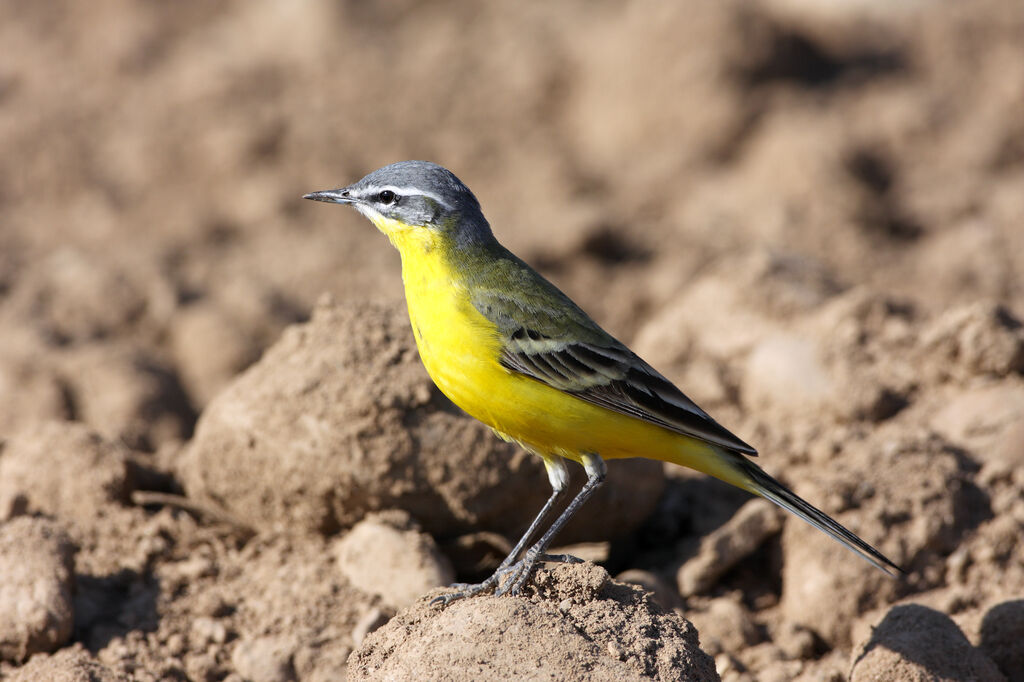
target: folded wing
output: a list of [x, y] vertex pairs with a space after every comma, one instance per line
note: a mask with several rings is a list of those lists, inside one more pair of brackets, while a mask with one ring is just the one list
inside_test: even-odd
[[605, 343], [594, 343], [561, 339], [519, 326], [506, 337], [500, 363], [509, 370], [531, 377], [557, 389], [591, 403], [739, 453], [756, 456], [756, 450], [725, 429], [670, 382], [624, 346], [609, 337]]

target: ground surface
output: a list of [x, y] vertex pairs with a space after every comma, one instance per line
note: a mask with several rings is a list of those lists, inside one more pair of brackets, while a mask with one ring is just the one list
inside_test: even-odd
[[[479, 679], [502, 674], [541, 679], [712, 678], [731, 680], [1024, 679], [1024, 330], [1024, 6], [1018, 0], [913, 3], [895, 13], [874, 2], [832, 3], [792, 0], [609, 3], [306, 2], [4, 3], [0, 18], [0, 440], [0, 678], [47, 679], [325, 680], [342, 678]], [[442, 583], [485, 575], [548, 494], [542, 467], [458, 413], [432, 386], [419, 364], [403, 314], [397, 254], [355, 213], [297, 199], [302, 193], [344, 185], [380, 165], [412, 157], [453, 168], [478, 194], [498, 236], [762, 454], [759, 463], [908, 569], [890, 580], [809, 527], [710, 480], [646, 461], [615, 463], [607, 486], [561, 539], [606, 568], [544, 570], [527, 597], [462, 602], [443, 612], [416, 600]]]

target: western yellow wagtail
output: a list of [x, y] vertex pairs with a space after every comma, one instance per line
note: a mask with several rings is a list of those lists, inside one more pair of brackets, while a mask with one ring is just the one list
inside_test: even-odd
[[[724, 428], [652, 367], [601, 328], [567, 296], [496, 240], [475, 196], [452, 172], [431, 162], [409, 161], [385, 166], [346, 188], [306, 194], [306, 199], [351, 205], [383, 232], [400, 252], [408, 311], [421, 359], [434, 382], [455, 404], [502, 436], [543, 459], [553, 492], [518, 543], [493, 575], [478, 585], [455, 585], [458, 591], [438, 598], [445, 603], [494, 588], [496, 594], [517, 594], [539, 561], [579, 561], [571, 557], [544, 554], [555, 536], [606, 477], [604, 458], [646, 457], [690, 467], [769, 500], [820, 529], [886, 573], [899, 568], [876, 549], [775, 480], [749, 459], [757, 451]], [[566, 489], [569, 478], [565, 458], [581, 463], [589, 477], [580, 491], [533, 545], [523, 553]]]

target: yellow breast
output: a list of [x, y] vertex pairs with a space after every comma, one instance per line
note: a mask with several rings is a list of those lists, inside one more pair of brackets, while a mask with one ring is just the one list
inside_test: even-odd
[[463, 280], [447, 261], [443, 247], [435, 233], [429, 230], [404, 228], [385, 231], [402, 255], [402, 271], [410, 320], [422, 362], [433, 380], [444, 394], [463, 410], [495, 429], [499, 421], [493, 401], [487, 399], [488, 388], [509, 377], [509, 373], [499, 364], [500, 342], [495, 326], [474, 308]]
[[[406, 275], [406, 293], [411, 323], [422, 360], [432, 378], [441, 390], [458, 405], [481, 419], [481, 408], [474, 406], [484, 384], [495, 381], [507, 373], [497, 362], [500, 350], [494, 327], [475, 310], [461, 284], [430, 273], [423, 273], [419, 267]], [[483, 419], [490, 424], [492, 419]]]

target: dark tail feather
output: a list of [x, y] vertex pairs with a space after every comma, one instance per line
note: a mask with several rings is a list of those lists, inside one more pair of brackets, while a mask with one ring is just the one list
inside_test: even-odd
[[756, 465], [740, 455], [734, 455], [740, 468], [750, 479], [752, 484], [751, 491], [769, 500], [827, 534], [887, 574], [893, 576], [904, 571], [880, 552], [855, 534], [784, 486]]

